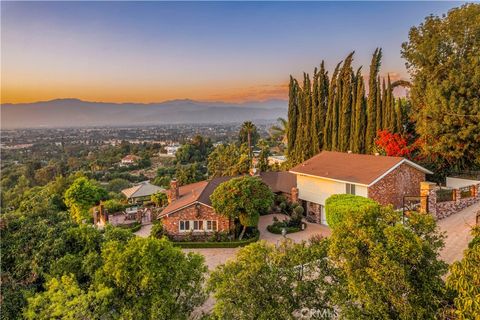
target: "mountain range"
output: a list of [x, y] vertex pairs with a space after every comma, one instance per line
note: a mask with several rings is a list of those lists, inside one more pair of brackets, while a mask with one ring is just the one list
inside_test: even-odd
[[157, 103], [116, 103], [92, 102], [75, 99], [56, 99], [54, 100], [31, 103], [8, 104], [2, 104], [0, 108], [2, 129], [27, 128], [74, 127], [107, 126], [130, 125], [147, 125], [181, 123], [226, 123], [233, 122], [271, 120], [281, 117], [286, 117], [288, 101], [276, 99], [261, 101], [251, 101], [240, 103], [218, 102], [204, 102], [187, 99], [173, 100]]

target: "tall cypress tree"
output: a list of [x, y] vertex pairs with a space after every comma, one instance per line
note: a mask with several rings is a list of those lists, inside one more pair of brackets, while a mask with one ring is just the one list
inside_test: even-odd
[[374, 141], [376, 134], [376, 119], [377, 97], [377, 77], [379, 70], [381, 62], [382, 52], [380, 48], [377, 48], [373, 54], [371, 63], [370, 67], [369, 78], [369, 91], [367, 103], [367, 124], [365, 142], [365, 149], [368, 154], [372, 151]]
[[378, 131], [383, 129], [383, 119], [384, 115], [383, 111], [383, 107], [385, 91], [385, 81], [383, 81], [383, 85], [381, 88], [381, 84], [380, 77], [378, 77], [376, 94], [377, 94], [376, 102], [377, 104], [376, 112], [377, 110], [376, 117], [376, 129], [377, 133]]
[[394, 103], [393, 89], [392, 89], [390, 76], [388, 74], [387, 81], [387, 95], [386, 99], [387, 101], [386, 106], [387, 104], [386, 113], [386, 123], [385, 128], [389, 130], [391, 133], [396, 132], [395, 114]]
[[396, 132], [403, 134], [404, 130], [403, 123], [403, 114], [402, 109], [403, 111], [402, 104], [402, 100], [400, 97], [397, 102], [395, 110], [396, 116], [396, 128], [397, 126]]
[[365, 96], [365, 90], [363, 78], [361, 72], [362, 66], [357, 71], [355, 77], [355, 83], [354, 98], [352, 102], [352, 110], [351, 141], [350, 150], [355, 153], [364, 152], [365, 138], [366, 123]]
[[341, 84], [342, 88], [341, 93], [341, 100], [339, 106], [339, 119], [338, 142], [338, 146], [337, 150], [342, 151], [347, 151], [350, 146], [350, 130], [351, 124], [352, 102], [352, 75], [353, 71], [351, 66], [352, 64], [354, 52], [351, 52], [346, 58], [342, 68], [341, 75]]
[[303, 136], [302, 149], [302, 158], [305, 160], [309, 158], [315, 154], [315, 144], [318, 149], [318, 137], [316, 132], [313, 127], [313, 123], [312, 96], [311, 83], [309, 74], [304, 73], [303, 96], [304, 105], [305, 111], [304, 132]]
[[327, 105], [328, 105], [326, 116], [324, 131], [323, 148], [325, 150], [332, 150], [333, 130], [334, 123], [333, 118], [334, 118], [335, 98], [336, 94], [335, 93], [336, 90], [338, 73], [342, 62], [337, 64], [337, 65], [334, 71], [330, 80], [330, 84], [328, 92], [328, 101]]
[[328, 99], [329, 85], [328, 72], [325, 70], [324, 61], [322, 61], [320, 66], [320, 70], [318, 74], [318, 87], [317, 91], [318, 97], [317, 96], [318, 104], [318, 119], [317, 121], [319, 125], [318, 129], [319, 139], [319, 148], [322, 149], [323, 147], [323, 134], [325, 125], [326, 117], [328, 106]]
[[296, 143], [297, 129], [297, 125], [299, 113], [297, 101], [297, 84], [295, 79], [290, 75], [289, 90], [288, 118], [287, 133], [287, 154], [290, 161], [294, 161], [294, 152]]
[[315, 68], [313, 77], [312, 98], [311, 96], [312, 109], [311, 124], [312, 130], [310, 134], [312, 142], [312, 146], [311, 150], [313, 156], [319, 152], [320, 145], [319, 141], [320, 135], [320, 118], [319, 111], [320, 113], [319, 100], [319, 84], [318, 86], [319, 80], [319, 74], [317, 68]]
[[339, 151], [339, 130], [340, 116], [339, 111], [342, 98], [342, 94], [343, 90], [342, 85], [342, 78], [341, 73], [337, 76], [336, 83], [336, 87], [334, 93], [333, 99], [332, 120], [332, 130], [331, 134], [332, 140], [332, 151]]

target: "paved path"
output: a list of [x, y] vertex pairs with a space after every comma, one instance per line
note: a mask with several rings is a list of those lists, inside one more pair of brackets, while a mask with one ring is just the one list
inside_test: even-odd
[[145, 238], [149, 236], [150, 235], [153, 224], [145, 224], [147, 225], [142, 225], [141, 229], [134, 233], [136, 235]]
[[477, 211], [480, 210], [480, 203], [475, 204], [470, 206], [457, 213], [438, 221], [438, 225], [441, 231], [445, 232], [447, 237], [445, 240], [445, 246], [440, 255], [441, 259], [450, 264], [457, 260], [461, 260], [463, 256], [463, 251], [467, 248], [468, 244], [472, 239], [470, 232], [471, 227], [475, 225], [475, 216]]

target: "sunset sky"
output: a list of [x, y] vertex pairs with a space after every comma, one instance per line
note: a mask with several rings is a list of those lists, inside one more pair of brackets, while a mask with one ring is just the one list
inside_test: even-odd
[[187, 98], [200, 100], [231, 101], [261, 100], [287, 97], [287, 84], [289, 73], [299, 77], [302, 71], [310, 72], [323, 58], [330, 69], [351, 51], [356, 50], [355, 66], [364, 65], [364, 71], [368, 69], [370, 57], [376, 47], [382, 47], [384, 51], [382, 74], [390, 73], [394, 79], [408, 77], [400, 52], [401, 43], [406, 41], [410, 27], [421, 23], [426, 15], [447, 13], [448, 9], [461, 5], [456, 2], [314, 2], [250, 2], [246, 3], [218, 2], [178, 2], [174, 3], [150, 2], [1, 2], [1, 103], [31, 102], [61, 98], [77, 98], [90, 101], [121, 102], [158, 102], [166, 100]]

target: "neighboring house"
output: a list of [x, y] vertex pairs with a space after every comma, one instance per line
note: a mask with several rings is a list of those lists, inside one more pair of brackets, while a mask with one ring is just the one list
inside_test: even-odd
[[420, 182], [425, 181], [425, 175], [433, 173], [405, 158], [324, 151], [289, 170], [296, 175], [299, 198], [302, 202], [306, 211], [307, 219], [313, 222], [326, 224], [326, 220], [324, 207], [326, 198], [334, 194], [353, 194], [373, 199], [383, 205], [391, 204], [396, 208], [402, 208], [404, 196], [420, 196]]
[[286, 157], [286, 156], [281, 155], [279, 156], [269, 156], [268, 159], [268, 163], [269, 165], [273, 165], [275, 164], [279, 165], [283, 163], [287, 160]]
[[128, 155], [121, 159], [121, 166], [129, 166], [134, 165], [141, 159], [139, 156], [133, 155]]
[[173, 145], [165, 147], [165, 149], [167, 153], [167, 155], [174, 156], [175, 156], [176, 153], [181, 146], [179, 145]]
[[[216, 213], [211, 204], [210, 197], [218, 185], [235, 177], [218, 177], [208, 181], [203, 181], [183, 186], [178, 186], [178, 182], [174, 180], [168, 193], [169, 199], [169, 204], [161, 213], [159, 217], [162, 221], [165, 232], [171, 237], [178, 240], [184, 238], [192, 233], [198, 237], [207, 236], [214, 232], [229, 232], [231, 227], [229, 219]], [[257, 176], [265, 183], [269, 186], [272, 192], [290, 197], [291, 192], [296, 186], [296, 180], [295, 175], [287, 172], [262, 172]]]
[[130, 203], [142, 203], [146, 201], [150, 201], [151, 195], [160, 192], [166, 193], [166, 190], [160, 187], [156, 186], [152, 184], [148, 181], [144, 181], [132, 187], [125, 189], [121, 191], [127, 198]]

